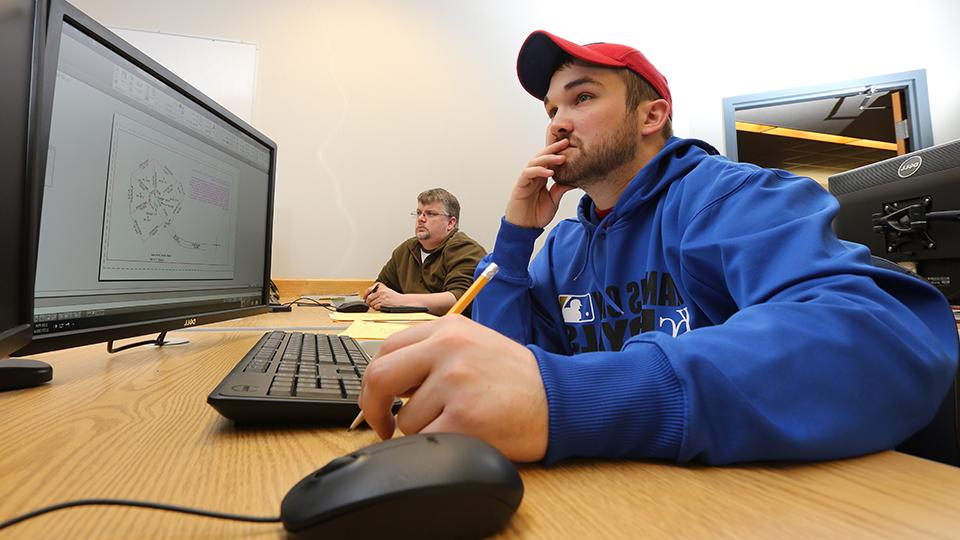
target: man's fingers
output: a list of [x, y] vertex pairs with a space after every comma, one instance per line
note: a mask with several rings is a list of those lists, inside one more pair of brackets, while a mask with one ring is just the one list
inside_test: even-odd
[[366, 296], [362, 299], [369, 304], [381, 298], [383, 294], [380, 290], [375, 292], [368, 292]]
[[416, 343], [384, 355], [378, 355], [376, 361], [370, 363], [364, 374], [359, 405], [363, 411], [367, 422], [377, 433], [383, 439], [391, 437], [395, 426], [391, 408], [395, 397], [404, 393], [414, 387], [421, 385], [431, 371], [433, 360], [427, 353], [426, 346]]
[[523, 201], [539, 193], [545, 188], [549, 178], [553, 175], [554, 170], [542, 167], [525, 168], [513, 189], [512, 198], [518, 201]]
[[557, 154], [548, 154], [533, 158], [528, 164], [528, 167], [556, 165], [562, 163], [566, 160], [566, 156]]
[[565, 138], [554, 142], [546, 146], [537, 156], [551, 154], [558, 152], [567, 147], [570, 143], [569, 139]]
[[366, 289], [362, 296], [362, 300], [366, 300], [369, 295], [370, 295], [374, 288], [376, 288], [379, 283], [374, 283], [376, 284], [372, 285]]
[[427, 378], [424, 382], [410, 397], [406, 404], [401, 408], [396, 417], [397, 426], [406, 435], [419, 432], [422, 428], [430, 423], [442, 413], [446, 399], [444, 391], [434, 382], [437, 376]]
[[528, 187], [532, 185], [538, 188], [545, 184], [546, 180], [552, 176], [554, 172], [552, 169], [541, 166], [527, 167], [523, 170], [518, 185], [520, 187]]

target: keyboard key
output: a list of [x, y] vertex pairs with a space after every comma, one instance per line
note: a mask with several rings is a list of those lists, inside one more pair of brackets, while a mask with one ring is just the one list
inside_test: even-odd
[[339, 400], [344, 397], [340, 391], [336, 391], [324, 389], [302, 389], [298, 388], [296, 392], [296, 396], [317, 399], [322, 399]]
[[335, 379], [339, 378], [338, 375], [338, 369], [336, 366], [329, 364], [318, 364], [319, 372], [319, 376], [325, 378], [330, 378]]

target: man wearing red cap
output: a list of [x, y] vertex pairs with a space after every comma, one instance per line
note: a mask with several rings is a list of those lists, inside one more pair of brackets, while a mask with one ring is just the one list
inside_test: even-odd
[[[501, 271], [476, 298], [473, 315], [480, 324], [453, 316], [397, 334], [385, 342], [365, 375], [360, 404], [370, 425], [384, 438], [391, 436], [397, 423], [403, 432], [455, 431], [482, 437], [516, 461], [557, 460], [572, 456], [651, 458], [719, 463], [753, 460], [806, 460], [839, 458], [890, 448], [927, 423], [947, 391], [957, 365], [957, 332], [944, 296], [922, 279], [873, 264], [866, 247], [839, 241], [829, 228], [838, 203], [812, 180], [726, 160], [705, 142], [671, 136], [672, 101], [666, 79], [640, 52], [622, 45], [598, 43], [582, 46], [538, 30], [527, 37], [516, 66], [522, 87], [544, 103], [548, 119], [545, 148], [530, 161], [513, 187], [493, 252], [478, 265], [478, 274], [492, 260]], [[529, 267], [535, 240], [555, 215], [562, 195], [576, 186], [585, 190], [576, 218], [558, 223]], [[389, 409], [396, 395], [411, 396], [394, 421]]]

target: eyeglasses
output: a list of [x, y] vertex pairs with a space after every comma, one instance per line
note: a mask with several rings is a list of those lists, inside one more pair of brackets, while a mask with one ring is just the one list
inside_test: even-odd
[[450, 217], [450, 215], [445, 213], [438, 212], [430, 210], [424, 211], [418, 209], [414, 212], [409, 213], [412, 217], [419, 218], [420, 216], [424, 216], [429, 219], [438, 218], [436, 217], [443, 216]]

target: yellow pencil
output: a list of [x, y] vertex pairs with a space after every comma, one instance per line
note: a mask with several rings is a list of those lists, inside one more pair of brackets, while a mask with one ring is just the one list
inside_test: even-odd
[[[448, 311], [445, 315], [457, 314], [461, 314], [483, 288], [495, 275], [499, 269], [496, 263], [491, 262], [474, 282]], [[347, 430], [351, 430], [357, 427], [364, 419], [363, 411], [361, 411]]]

